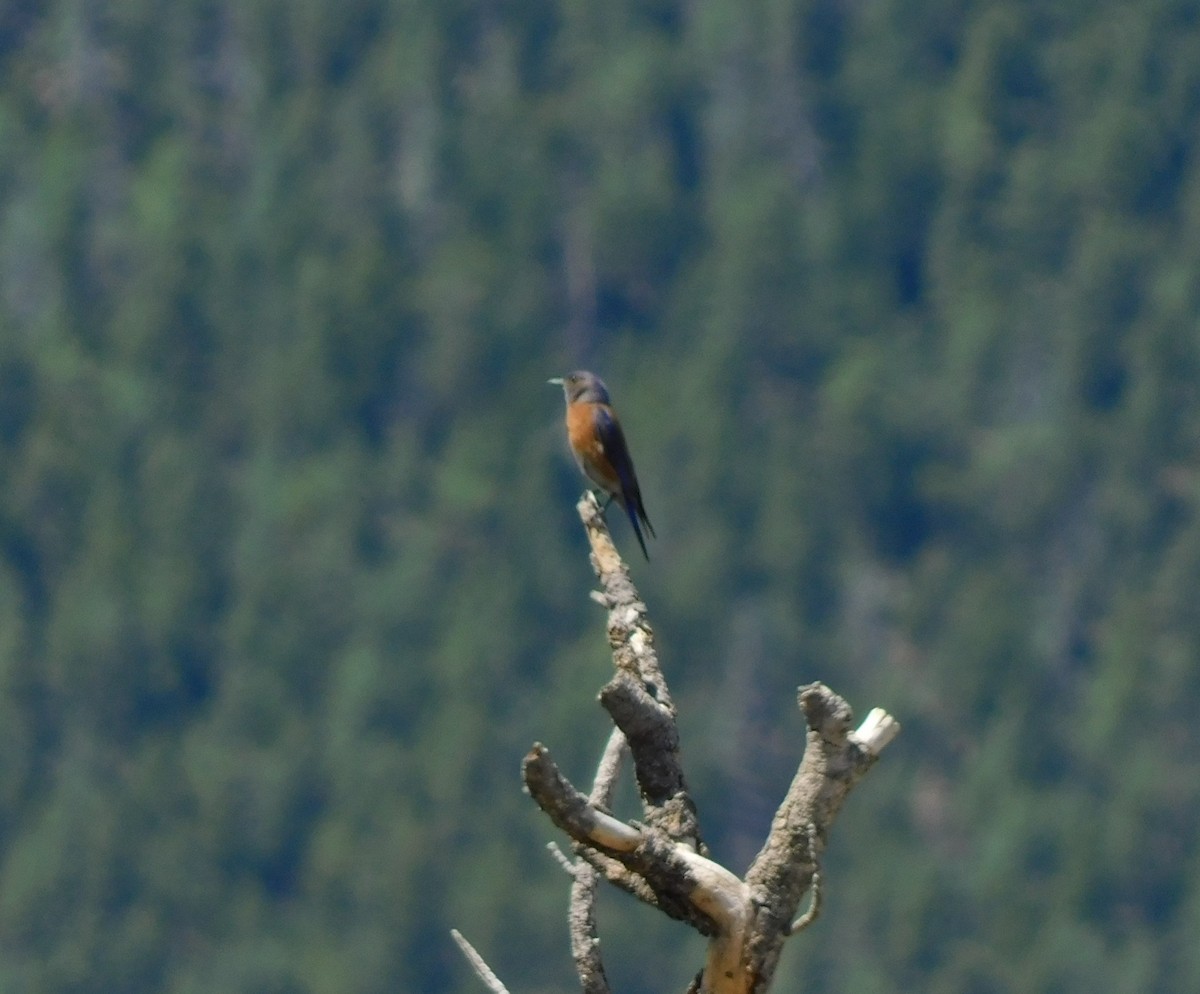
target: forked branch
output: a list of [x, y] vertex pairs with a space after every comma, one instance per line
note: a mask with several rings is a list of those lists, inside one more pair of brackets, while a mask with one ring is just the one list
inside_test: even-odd
[[[804, 756], [765, 842], [743, 879], [709, 858], [683, 771], [675, 709], [659, 665], [646, 610], [609, 535], [600, 507], [590, 492], [577, 505], [591, 544], [591, 560], [602, 590], [592, 596], [608, 609], [607, 629], [615, 671], [599, 698], [616, 726], [589, 796], [577, 790], [558, 769], [545, 746], [536, 743], [522, 764], [525, 787], [538, 805], [571, 840], [578, 859], [571, 869], [573, 879], [570, 916], [572, 947], [583, 994], [609, 994], [593, 912], [597, 885], [600, 875], [672, 917], [688, 923], [708, 938], [707, 961], [688, 991], [700, 994], [766, 994], [785, 941], [816, 921], [822, 895], [817, 865], [830, 829], [848, 794], [899, 731], [899, 723], [877, 708], [855, 729], [849, 704], [820, 682], [800, 688], [798, 702], [808, 727]], [[611, 814], [612, 786], [625, 748], [631, 756], [644, 816], [641, 822], [624, 821]], [[805, 914], [797, 915], [803, 896], [812, 891]]]

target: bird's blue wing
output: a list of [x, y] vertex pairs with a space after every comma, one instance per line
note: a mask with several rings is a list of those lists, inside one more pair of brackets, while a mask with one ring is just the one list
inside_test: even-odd
[[604, 449], [605, 455], [617, 474], [621, 484], [623, 492], [627, 494], [636, 489], [637, 485], [636, 477], [621, 426], [607, 406], [598, 406], [596, 410], [596, 433]]
[[596, 408], [595, 425], [597, 436], [603, 446], [605, 456], [618, 478], [620, 486], [619, 502], [627, 514], [644, 555], [649, 558], [639, 520], [643, 521], [653, 536], [653, 530], [645, 513], [635, 471], [620, 424], [607, 406], [600, 406]]

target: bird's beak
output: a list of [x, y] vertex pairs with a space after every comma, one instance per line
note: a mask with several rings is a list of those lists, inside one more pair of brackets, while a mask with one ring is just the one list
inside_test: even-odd
[[559, 377], [548, 379], [547, 383], [550, 384], [561, 386], [563, 385], [563, 378]]

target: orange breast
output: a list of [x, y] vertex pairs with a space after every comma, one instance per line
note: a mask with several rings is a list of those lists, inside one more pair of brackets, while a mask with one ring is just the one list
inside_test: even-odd
[[569, 442], [573, 453], [583, 473], [596, 484], [610, 493], [614, 493], [620, 489], [620, 483], [595, 429], [593, 406], [582, 402], [567, 406], [566, 423]]

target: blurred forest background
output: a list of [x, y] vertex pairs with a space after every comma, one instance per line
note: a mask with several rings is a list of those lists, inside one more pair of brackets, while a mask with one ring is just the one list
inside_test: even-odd
[[[556, 834], [519, 789], [520, 757], [539, 738], [585, 783], [607, 734], [595, 697], [610, 664], [574, 502], [583, 487], [561, 439], [561, 393], [544, 380], [583, 365], [605, 375], [621, 409], [658, 539], [643, 563], [625, 521], [612, 522], [654, 619], [707, 835], [718, 857], [741, 872], [756, 851], [803, 748], [794, 688], [820, 678], [864, 711], [884, 705], [905, 730], [844, 810], [827, 855], [824, 916], [785, 953], [779, 992], [1190, 992], [1200, 991], [1200, 394], [1200, 10], [1194, 2], [719, 0], [398, 0], [4, 0], [0, 19], [0, 990], [19, 993], [364, 994], [481, 991], [446, 934], [457, 925], [518, 994], [571, 990], [564, 877], [542, 848]], [[687, 929], [615, 895], [600, 909], [612, 976], [621, 994], [682, 990], [703, 949]]]

